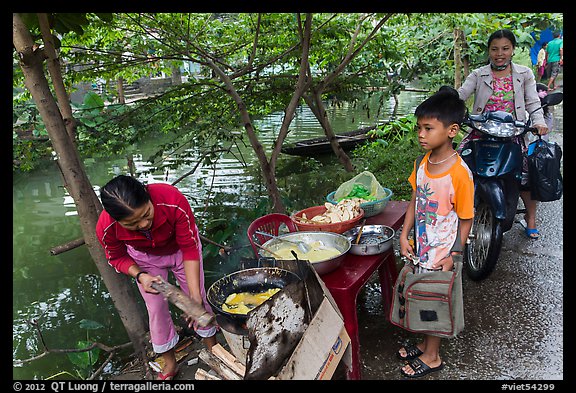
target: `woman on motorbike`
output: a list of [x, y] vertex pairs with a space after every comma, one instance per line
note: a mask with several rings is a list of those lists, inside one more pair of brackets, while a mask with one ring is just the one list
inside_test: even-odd
[[[466, 100], [474, 93], [473, 114], [496, 110], [505, 111], [513, 114], [517, 120], [525, 122], [528, 120], [528, 114], [535, 111], [532, 115], [532, 125], [537, 128], [540, 135], [545, 135], [548, 131], [542, 109], [538, 109], [541, 104], [536, 88], [536, 81], [532, 70], [528, 67], [512, 63], [512, 59], [516, 45], [516, 38], [510, 30], [502, 29], [493, 33], [488, 40], [489, 64], [472, 71], [458, 91], [461, 99]], [[530, 239], [539, 239], [539, 232], [536, 226], [536, 213], [537, 201], [531, 199], [528, 183], [527, 163], [526, 154], [528, 143], [528, 133], [523, 136], [518, 136], [516, 142], [521, 146], [524, 157], [522, 167], [521, 196], [526, 210], [525, 219], [526, 223], [525, 232]], [[481, 137], [473, 132], [466, 136], [459, 146], [462, 147], [468, 140]]]

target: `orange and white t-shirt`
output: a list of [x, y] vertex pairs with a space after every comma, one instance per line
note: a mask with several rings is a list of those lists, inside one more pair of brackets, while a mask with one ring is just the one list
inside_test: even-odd
[[472, 173], [461, 157], [457, 156], [458, 161], [444, 173], [432, 175], [428, 171], [428, 158], [432, 152], [427, 152], [421, 162], [417, 172], [413, 170], [408, 179], [416, 193], [415, 216], [417, 257], [418, 255], [420, 260], [420, 266], [428, 269], [432, 268], [433, 263], [447, 257], [456, 240], [458, 227], [458, 218], [465, 219], [471, 219], [474, 215], [474, 186]]

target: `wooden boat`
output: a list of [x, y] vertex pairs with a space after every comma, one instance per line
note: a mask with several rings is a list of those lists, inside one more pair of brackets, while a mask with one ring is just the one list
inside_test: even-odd
[[[289, 155], [304, 156], [314, 156], [322, 154], [330, 153], [333, 151], [328, 139], [326, 136], [320, 137], [303, 140], [293, 143], [286, 144], [281, 148], [281, 152]], [[371, 130], [375, 129], [377, 126], [373, 126], [365, 127], [352, 131], [336, 134], [336, 137], [342, 149], [346, 151], [351, 150], [360, 144], [372, 138], [367, 133]]]

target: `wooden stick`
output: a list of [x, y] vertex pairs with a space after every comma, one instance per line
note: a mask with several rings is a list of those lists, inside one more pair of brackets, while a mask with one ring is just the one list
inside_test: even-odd
[[211, 374], [203, 369], [199, 368], [196, 371], [195, 376], [195, 380], [222, 380], [218, 376]]
[[271, 254], [277, 258], [280, 259], [284, 259], [281, 256], [275, 253], [267, 248], [263, 247], [256, 243], [254, 243], [257, 247]]
[[207, 349], [203, 348], [199, 354], [199, 358], [203, 360], [206, 364], [220, 376], [226, 380], [242, 380], [244, 377], [238, 374], [220, 359]]
[[202, 305], [194, 301], [180, 289], [164, 280], [161, 277], [157, 276], [161, 281], [161, 283], [153, 282], [152, 287], [161, 293], [169, 301], [184, 312], [188, 316], [193, 318], [197, 322], [199, 326], [204, 327], [215, 323], [215, 316], [207, 312]]
[[246, 371], [246, 367], [242, 363], [236, 359], [237, 358], [225, 349], [219, 344], [217, 344], [212, 347], [212, 353], [220, 359], [229, 367], [240, 376], [244, 376]]
[[361, 237], [366, 220], [367, 219], [363, 219], [361, 226], [356, 239], [355, 244], [358, 245]]

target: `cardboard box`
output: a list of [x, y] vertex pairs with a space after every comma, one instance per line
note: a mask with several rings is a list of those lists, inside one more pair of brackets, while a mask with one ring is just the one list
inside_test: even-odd
[[[307, 291], [312, 309], [313, 317], [303, 335], [285, 364], [274, 378], [285, 380], [326, 380], [331, 379], [338, 365], [342, 360], [349, 369], [351, 365], [351, 357], [350, 339], [345, 328], [343, 318], [332, 296], [315, 270], [307, 261], [276, 261], [276, 267], [291, 271], [306, 279]], [[225, 332], [225, 337], [232, 351], [237, 358], [244, 363], [246, 358], [246, 337]]]
[[351, 360], [350, 339], [345, 329], [343, 321], [329, 301], [325, 300], [321, 304], [314, 318], [287, 363], [277, 375], [275, 379], [318, 380], [326, 380], [331, 379], [340, 361], [343, 360], [349, 367]]

